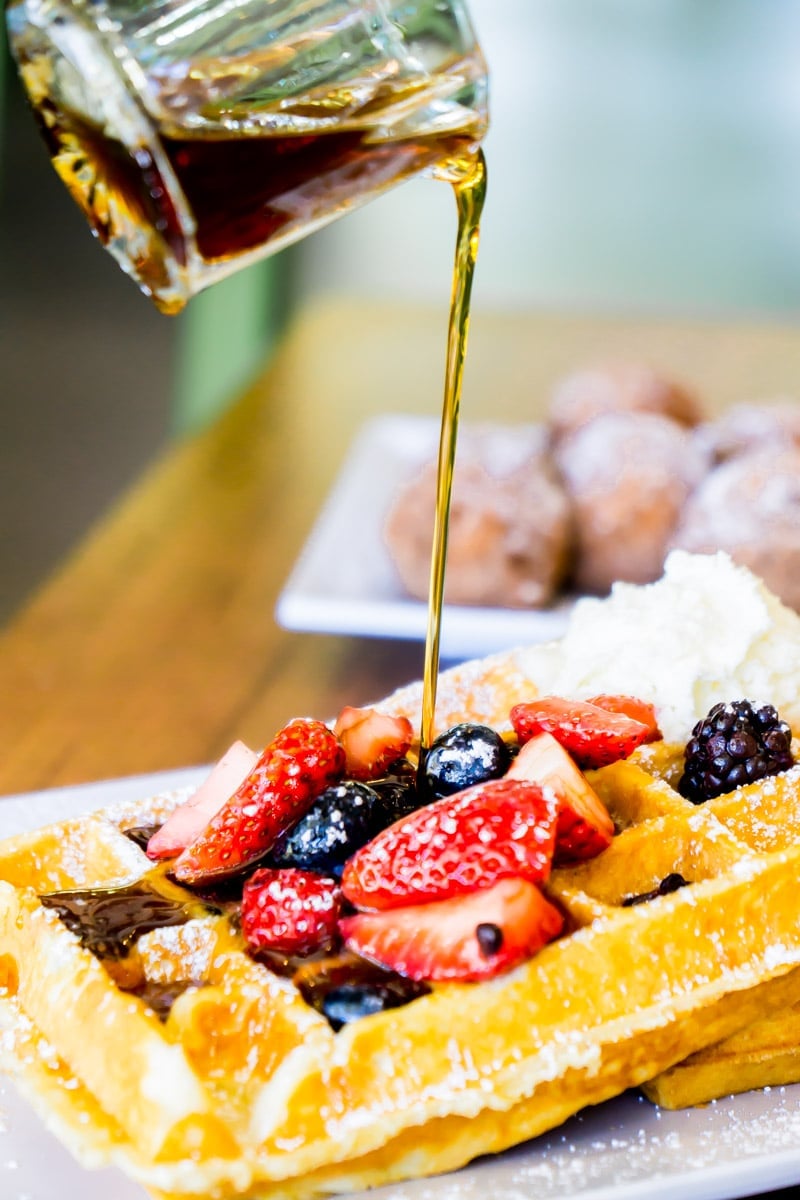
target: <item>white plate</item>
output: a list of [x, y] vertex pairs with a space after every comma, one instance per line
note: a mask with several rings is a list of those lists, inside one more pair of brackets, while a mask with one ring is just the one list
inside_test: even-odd
[[[504, 1154], [483, 1159], [455, 1174], [390, 1186], [362, 1194], [361, 1200], [552, 1200], [675, 1200], [729, 1200], [800, 1183], [800, 1085], [748, 1093], [692, 1110], [667, 1112], [631, 1093], [584, 1112], [553, 1132]], [[90, 1172], [80, 1168], [46, 1130], [8, 1082], [0, 1081], [0, 1197], [4, 1200], [148, 1200], [143, 1190], [112, 1169]], [[208, 768], [193, 769], [0, 799], [0, 838], [106, 804], [198, 783]]]
[[[397, 577], [382, 537], [383, 520], [398, 489], [420, 466], [436, 454], [440, 424], [434, 419], [395, 415], [374, 418], [361, 429], [277, 603], [276, 618], [285, 628], [299, 631], [423, 640], [426, 632], [427, 606], [406, 596]], [[570, 598], [543, 611], [445, 605], [441, 636], [440, 656], [446, 659], [477, 657], [516, 645], [545, 641], [562, 636], [574, 601]], [[533, 439], [539, 440], [536, 427], [483, 427], [501, 454], [518, 453]]]

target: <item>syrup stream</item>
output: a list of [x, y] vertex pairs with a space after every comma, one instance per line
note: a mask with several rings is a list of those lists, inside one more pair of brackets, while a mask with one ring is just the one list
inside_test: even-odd
[[428, 605], [428, 616], [424, 660], [421, 732], [421, 757], [430, 746], [435, 734], [435, 714], [440, 652], [440, 640], [450, 506], [464, 368], [469, 328], [471, 291], [478, 248], [480, 220], [486, 193], [486, 166], [482, 151], [478, 150], [473, 155], [459, 159], [446, 177], [453, 183], [458, 213], [458, 227], [448, 331], [446, 372], [438, 458], [437, 487]]

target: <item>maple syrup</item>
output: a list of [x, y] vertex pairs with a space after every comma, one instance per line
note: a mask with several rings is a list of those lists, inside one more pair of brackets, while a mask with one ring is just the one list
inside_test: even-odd
[[180, 4], [71, 4], [64, 0], [6, 0], [9, 44], [56, 169], [102, 243], [162, 311], [175, 314], [199, 291], [293, 242], [413, 176], [437, 174], [440, 162], [457, 159], [481, 140], [487, 125], [487, 70], [462, 0], [363, 0], [315, 0], [281, 5], [269, 0], [188, 0]]
[[83, 212], [99, 241], [113, 252], [123, 242], [135, 249], [132, 273], [163, 313], [179, 312], [186, 299], [175, 295], [170, 280], [170, 263], [185, 271], [220, 267], [251, 255], [261, 256], [294, 241], [339, 214], [421, 172], [439, 173], [441, 164], [464, 160], [473, 142], [466, 132], [375, 141], [374, 131], [361, 127], [307, 135], [295, 134], [261, 136], [252, 131], [205, 132], [190, 136], [162, 132], [159, 142], [163, 160], [144, 144], [132, 151], [76, 112], [56, 108], [44, 97], [35, 109], [54, 167]]
[[436, 498], [424, 663], [422, 712], [420, 738], [421, 760], [434, 739], [436, 699], [440, 656], [440, 640], [450, 507], [464, 369], [469, 329], [471, 292], [479, 240], [480, 221], [486, 194], [486, 165], [482, 151], [476, 150], [450, 165], [458, 213], [458, 224], [448, 331], [444, 395], [438, 457]]
[[42, 894], [39, 898], [44, 907], [52, 909], [82, 944], [101, 960], [114, 960], [126, 957], [139, 936], [154, 929], [182, 925], [194, 917], [209, 915], [211, 909], [188, 892], [175, 886], [155, 871], [146, 877], [126, 885], [69, 890]]

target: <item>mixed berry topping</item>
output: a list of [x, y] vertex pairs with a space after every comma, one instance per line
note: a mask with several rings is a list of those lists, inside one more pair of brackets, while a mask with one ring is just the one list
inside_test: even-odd
[[[564, 914], [544, 892], [553, 864], [578, 862], [602, 852], [614, 838], [614, 822], [582, 770], [628, 756], [637, 746], [660, 735], [651, 707], [628, 697], [598, 697], [588, 705], [548, 697], [517, 706], [510, 715], [516, 733], [505, 735], [479, 723], [463, 722], [442, 733], [419, 762], [414, 752], [410, 721], [369, 708], [344, 708], [333, 728], [309, 719], [292, 720], [259, 754], [237, 741], [223, 756], [199, 789], [157, 829], [127, 831], [159, 865], [150, 873], [159, 886], [135, 898], [109, 893], [89, 910], [81, 892], [44, 898], [101, 958], [119, 956], [147, 929], [186, 920], [209, 898], [226, 914], [250, 955], [272, 971], [292, 978], [304, 998], [338, 1028], [356, 1019], [410, 1002], [441, 981], [471, 982], [493, 978], [535, 954], [564, 930]], [[166, 1012], [173, 1001], [143, 987], [142, 998], [156, 1010]]]
[[558, 801], [554, 864], [561, 865], [578, 862], [594, 857], [611, 844], [615, 831], [613, 822], [606, 808], [570, 755], [558, 739], [549, 733], [541, 733], [527, 740], [517, 754], [506, 777], [535, 781], [552, 792]]
[[317, 873], [290, 868], [284, 869], [261, 868], [254, 873], [244, 886], [241, 911], [241, 929], [248, 949], [256, 956], [261, 951], [273, 951], [287, 955], [302, 955], [307, 952], [333, 948], [337, 940], [342, 903], [341, 889], [333, 879]]
[[351, 778], [369, 781], [382, 776], [392, 768], [393, 764], [405, 756], [413, 740], [413, 729], [408, 719], [383, 713], [373, 708], [357, 708], [347, 706], [341, 710], [334, 727], [334, 732], [338, 738], [344, 751], [346, 772]]
[[[513, 706], [510, 716], [512, 724], [521, 744], [539, 734], [548, 733], [555, 736], [581, 769], [597, 768], [627, 757], [640, 745], [652, 738], [652, 729], [650, 724], [626, 715], [620, 711], [601, 707], [598, 703], [570, 701], [553, 696], [546, 696], [533, 701]], [[620, 698], [615, 696], [614, 701], [619, 703]]]
[[277, 867], [294, 867], [309, 871], [316, 871], [339, 877], [346, 861], [390, 822], [380, 795], [373, 787], [356, 780], [343, 780], [326, 788], [316, 799], [309, 810], [279, 838], [269, 856], [270, 863]]
[[685, 766], [678, 788], [681, 794], [695, 804], [788, 769], [794, 762], [791, 745], [791, 730], [772, 705], [756, 707], [747, 699], [714, 705], [704, 719], [696, 724], [685, 750]]
[[175, 878], [186, 885], [204, 884], [254, 865], [269, 852], [282, 833], [304, 815], [321, 791], [340, 778], [344, 770], [345, 754], [337, 736], [323, 722], [299, 719], [286, 725], [268, 745], [251, 772], [195, 838], [182, 850], [173, 868]]
[[437, 901], [491, 886], [502, 877], [521, 877], [537, 883], [546, 881], [552, 864], [557, 816], [557, 802], [536, 783], [503, 778], [436, 801], [387, 828], [353, 856], [344, 868], [341, 885], [346, 898], [357, 908], [386, 909]]
[[424, 782], [432, 797], [436, 798], [446, 796], [504, 775], [510, 763], [510, 752], [504, 739], [495, 731], [484, 725], [472, 723], [461, 723], [452, 727], [435, 739], [424, 757], [423, 772]]
[[[533, 882], [517, 877], [502, 878], [491, 886], [432, 903], [409, 905], [378, 912], [364, 911], [342, 919], [341, 926], [347, 948], [365, 958], [380, 963], [413, 980], [470, 982], [492, 978], [534, 955], [563, 930], [564, 916]], [[487, 938], [486, 925], [494, 927]]]

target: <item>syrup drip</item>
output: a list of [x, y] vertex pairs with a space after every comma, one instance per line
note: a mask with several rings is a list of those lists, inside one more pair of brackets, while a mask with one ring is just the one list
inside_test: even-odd
[[134, 987], [122, 989], [141, 999], [157, 1016], [162, 1023], [166, 1021], [175, 1002], [182, 994], [191, 988], [196, 988], [206, 986], [203, 981], [181, 980], [165, 983], [161, 983], [150, 980], [146, 980], [141, 984]]
[[430, 986], [423, 982], [414, 981], [350, 953], [346, 952], [338, 956], [334, 956], [300, 966], [292, 978], [307, 1004], [325, 1016], [335, 1031], [354, 1020], [367, 1015], [403, 1006], [432, 991]]
[[72, 890], [43, 894], [39, 898], [43, 906], [54, 910], [67, 927], [77, 936], [82, 944], [100, 959], [119, 959], [127, 957], [136, 940], [144, 933], [159, 928], [181, 925], [194, 917], [209, 914], [209, 908], [181, 889], [173, 886], [163, 879], [150, 878], [119, 887]]
[[446, 376], [438, 457], [436, 506], [434, 524], [423, 679], [422, 718], [420, 740], [422, 753], [429, 748], [434, 738], [436, 698], [440, 655], [440, 640], [450, 506], [464, 368], [468, 337], [472, 283], [478, 248], [480, 220], [486, 193], [486, 167], [483, 152], [479, 150], [442, 167], [441, 175], [453, 183], [458, 213], [458, 227], [448, 331]]

